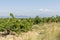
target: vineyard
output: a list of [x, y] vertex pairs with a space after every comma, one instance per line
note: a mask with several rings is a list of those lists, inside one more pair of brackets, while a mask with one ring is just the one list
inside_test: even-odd
[[0, 31], [4, 32], [2, 31], [9, 31], [7, 30], [12, 31], [13, 31], [17, 33], [25, 32], [30, 31], [32, 31], [32, 26], [38, 24], [45, 23], [49, 23], [56, 22], [56, 23], [60, 22], [60, 16], [53, 17], [55, 16], [50, 17], [46, 17], [40, 18], [42, 17], [37, 16], [34, 18], [15, 18], [15, 16], [11, 13], [10, 12], [10, 17], [6, 18], [0, 18]]

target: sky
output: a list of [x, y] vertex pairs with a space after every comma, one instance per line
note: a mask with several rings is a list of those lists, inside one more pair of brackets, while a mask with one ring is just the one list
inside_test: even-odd
[[32, 16], [30, 17], [39, 16], [43, 16], [41, 17], [46, 16], [51, 16], [60, 15], [60, 0], [0, 0], [0, 16], [9, 16], [10, 13], [12, 13], [16, 16], [21, 16], [19, 15], [24, 16]]

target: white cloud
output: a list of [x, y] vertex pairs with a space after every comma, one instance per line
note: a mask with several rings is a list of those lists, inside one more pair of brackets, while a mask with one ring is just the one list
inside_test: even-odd
[[52, 12], [54, 10], [49, 9], [45, 8], [47, 9], [40, 9], [40, 12]]

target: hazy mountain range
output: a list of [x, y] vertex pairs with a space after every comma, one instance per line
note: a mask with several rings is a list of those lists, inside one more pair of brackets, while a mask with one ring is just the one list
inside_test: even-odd
[[[29, 17], [33, 18], [37, 16], [42, 17], [46, 17], [57, 16], [55, 15], [49, 15], [45, 14], [42, 14], [34, 16], [32, 15], [33, 16], [21, 15], [19, 16], [15, 15], [16, 18], [29, 18]], [[6, 18], [11, 16], [0, 16], [0, 18]]]

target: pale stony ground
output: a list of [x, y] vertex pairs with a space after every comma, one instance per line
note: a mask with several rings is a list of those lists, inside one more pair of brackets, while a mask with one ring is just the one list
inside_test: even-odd
[[60, 23], [48, 23], [50, 24], [46, 23], [44, 24], [34, 25], [33, 27], [33, 31], [28, 31], [30, 32], [20, 34], [18, 37], [13, 35], [8, 35], [5, 37], [0, 36], [0, 40], [60, 40]]
[[34, 40], [36, 40], [36, 37], [34, 36], [38, 36], [38, 33], [36, 32], [27, 32], [29, 33], [24, 33], [17, 37], [18, 36], [8, 35], [5, 37], [0, 36], [0, 40], [31, 40], [29, 39]]

